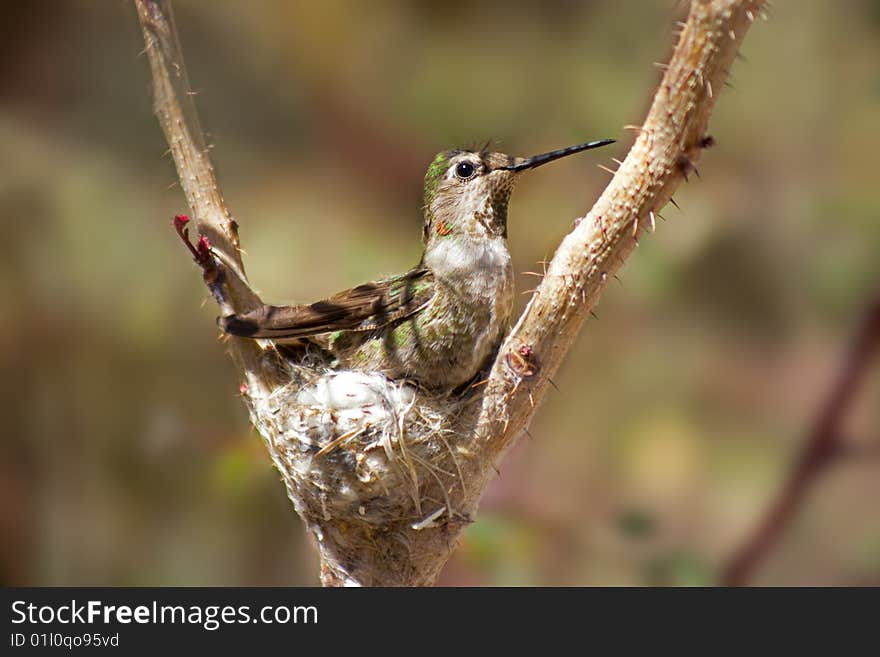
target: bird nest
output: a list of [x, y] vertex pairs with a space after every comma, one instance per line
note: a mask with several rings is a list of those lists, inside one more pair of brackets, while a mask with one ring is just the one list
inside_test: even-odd
[[[406, 551], [412, 532], [447, 531], [450, 523], [469, 522], [464, 481], [467, 471], [477, 467], [469, 439], [463, 441], [455, 427], [466, 407], [476, 399], [476, 394], [432, 394], [407, 381], [393, 381], [379, 373], [335, 369], [325, 353], [311, 347], [297, 352], [295, 358], [270, 346], [265, 349], [263, 371], [250, 374], [243, 390], [253, 423], [262, 436], [286, 486], [290, 499], [314, 536], [325, 562], [329, 561], [345, 581], [370, 582], [369, 563], [386, 572], [390, 562], [413, 563], [409, 555], [388, 555], [389, 544]], [[388, 532], [394, 534], [395, 541], [386, 540]]]

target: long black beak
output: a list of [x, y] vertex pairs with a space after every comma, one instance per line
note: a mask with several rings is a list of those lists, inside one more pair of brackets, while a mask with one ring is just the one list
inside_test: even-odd
[[522, 159], [518, 162], [514, 164], [497, 168], [505, 170], [520, 171], [537, 167], [560, 158], [583, 151], [600, 147], [614, 143], [613, 139], [602, 140], [589, 142], [569, 147]]

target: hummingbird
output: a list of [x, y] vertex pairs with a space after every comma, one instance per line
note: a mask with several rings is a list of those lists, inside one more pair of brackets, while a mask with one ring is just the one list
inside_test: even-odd
[[425, 174], [424, 201], [423, 255], [417, 265], [405, 273], [364, 284], [307, 305], [278, 306], [264, 305], [248, 313], [221, 317], [218, 324], [225, 333], [248, 338], [277, 340], [306, 339], [330, 353], [335, 368], [381, 372], [391, 379], [409, 379], [431, 390], [453, 390], [471, 381], [492, 357], [508, 327], [514, 300], [514, 275], [507, 239], [507, 217], [510, 194], [522, 173], [575, 153], [614, 143], [612, 139], [593, 141], [525, 158], [483, 150], [451, 150], [438, 153]]

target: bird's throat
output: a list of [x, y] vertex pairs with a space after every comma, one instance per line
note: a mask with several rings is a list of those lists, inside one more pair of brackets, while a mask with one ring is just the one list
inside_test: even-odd
[[506, 239], [502, 237], [474, 238], [463, 236], [458, 236], [436, 241], [427, 249], [423, 261], [425, 266], [433, 271], [437, 279], [447, 279], [477, 278], [487, 275], [503, 275], [511, 265], [511, 261]]

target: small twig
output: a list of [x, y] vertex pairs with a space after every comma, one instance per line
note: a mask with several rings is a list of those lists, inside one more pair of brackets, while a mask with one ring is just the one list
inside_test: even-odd
[[735, 553], [723, 570], [720, 583], [727, 586], [741, 586], [747, 584], [770, 552], [805, 501], [811, 487], [842, 450], [842, 421], [869, 369], [870, 361], [880, 347], [880, 295], [871, 303], [846, 354], [830, 392], [813, 424], [805, 444], [779, 494], [755, 530]]
[[174, 228], [188, 250], [193, 255], [194, 261], [203, 269], [203, 279], [217, 302], [225, 314], [235, 311], [224, 294], [225, 280], [224, 270], [216, 258], [209, 239], [206, 235], [200, 234], [195, 245], [190, 241], [188, 225], [190, 221], [189, 216], [182, 214], [174, 215], [173, 222]]

